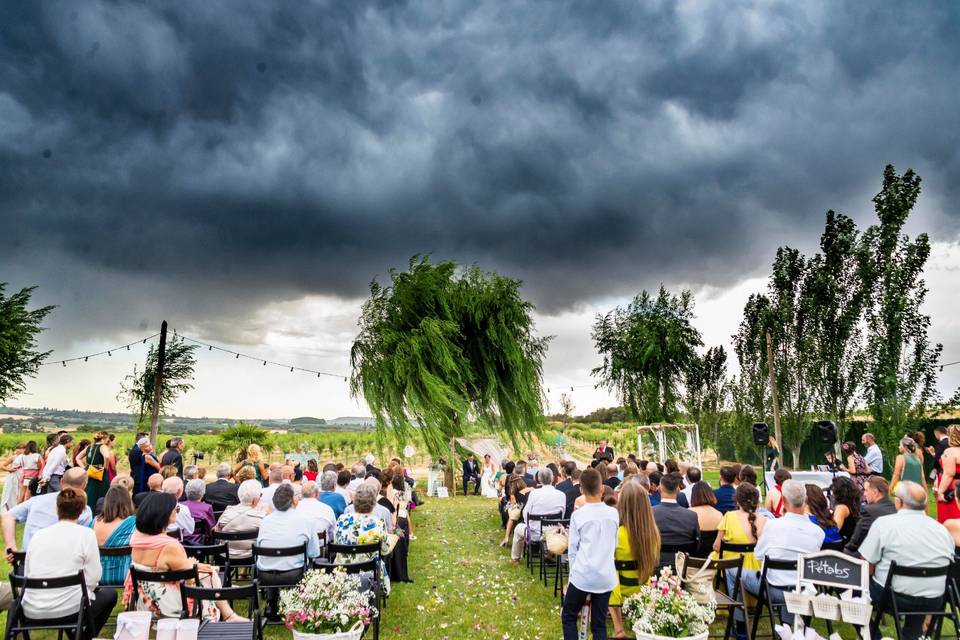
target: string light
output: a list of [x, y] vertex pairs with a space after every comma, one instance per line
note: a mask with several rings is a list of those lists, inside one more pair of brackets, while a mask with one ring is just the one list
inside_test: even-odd
[[341, 374], [316, 370], [264, 359], [261, 357], [235, 351], [205, 342], [182, 334], [177, 334], [175, 329], [175, 335], [179, 336], [182, 340], [190, 342], [198, 345], [207, 347], [209, 351], [218, 351], [233, 355], [235, 359], [244, 358], [260, 362], [262, 366], [271, 365], [288, 369], [291, 373], [297, 371], [314, 374], [319, 378], [324, 376], [336, 378], [342, 378], [344, 382], [348, 382], [348, 377]]
[[160, 335], [158, 331], [157, 333], [129, 343], [116, 346], [103, 351], [59, 360], [53, 360], [41, 363], [40, 366], [52, 365], [59, 362], [65, 367], [67, 363], [81, 360], [87, 363], [90, 358], [105, 355], [112, 358], [112, 351], [124, 349], [130, 350], [130, 346], [140, 344], [146, 344], [146, 342]]

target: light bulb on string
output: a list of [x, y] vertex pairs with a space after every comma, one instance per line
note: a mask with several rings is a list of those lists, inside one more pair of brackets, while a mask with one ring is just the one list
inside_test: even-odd
[[64, 367], [66, 367], [66, 361], [62, 361], [63, 368]]
[[266, 366], [267, 362], [265, 361], [263, 361], [263, 366]]
[[290, 372], [293, 372], [294, 370], [294, 369], [292, 366], [290, 369]]
[[113, 352], [109, 351], [107, 352], [108, 356], [112, 357], [112, 353]]
[[235, 357], [235, 359], [239, 359], [240, 354], [238, 352]]
[[88, 362], [88, 360], [89, 356], [85, 356], [84, 358], [84, 362]]

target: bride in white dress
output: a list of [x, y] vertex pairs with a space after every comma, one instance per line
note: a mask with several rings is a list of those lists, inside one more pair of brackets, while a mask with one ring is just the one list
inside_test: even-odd
[[495, 498], [499, 497], [495, 479], [496, 474], [496, 470], [489, 454], [484, 454], [484, 468], [481, 477], [481, 495], [484, 497]]

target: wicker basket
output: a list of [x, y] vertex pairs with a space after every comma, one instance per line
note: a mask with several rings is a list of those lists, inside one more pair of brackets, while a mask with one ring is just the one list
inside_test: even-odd
[[842, 620], [847, 623], [862, 626], [869, 623], [872, 610], [872, 605], [868, 602], [841, 600], [840, 607]]
[[819, 594], [813, 597], [813, 607], [815, 617], [823, 619], [837, 620], [840, 619], [840, 600], [834, 596], [823, 594]]
[[813, 598], [810, 594], [799, 591], [786, 591], [784, 594], [787, 611], [795, 615], [808, 616], [813, 615]]

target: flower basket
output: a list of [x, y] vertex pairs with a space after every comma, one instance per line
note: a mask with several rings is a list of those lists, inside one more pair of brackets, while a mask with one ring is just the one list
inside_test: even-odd
[[840, 609], [842, 620], [847, 623], [857, 625], [864, 625], [869, 624], [870, 618], [872, 611], [872, 605], [868, 602], [840, 600]]
[[362, 622], [358, 621], [350, 630], [342, 632], [318, 634], [301, 632], [294, 629], [292, 630], [293, 640], [360, 640], [363, 634], [364, 626]]
[[787, 611], [793, 614], [804, 616], [812, 616], [814, 612], [813, 609], [813, 598], [810, 594], [797, 591], [786, 591], [784, 594]]
[[700, 634], [692, 636], [688, 636], [683, 638], [674, 638], [667, 636], [662, 636], [640, 632], [635, 629], [634, 630], [637, 640], [707, 640], [709, 635], [709, 631], [706, 631]]
[[280, 596], [280, 608], [286, 627], [291, 630], [294, 640], [359, 640], [365, 627], [378, 612], [370, 603], [369, 594], [361, 591], [361, 583], [359, 575], [349, 575], [342, 567], [330, 572], [308, 570], [295, 588], [284, 590]]
[[638, 638], [649, 640], [708, 640], [709, 626], [715, 619], [715, 602], [699, 602], [696, 597], [683, 588], [679, 579], [669, 567], [665, 567], [659, 576], [654, 576], [647, 585], [641, 587], [637, 593], [625, 599], [622, 606], [623, 615], [630, 621], [632, 629]]
[[834, 596], [823, 594], [819, 594], [813, 597], [813, 605], [815, 617], [823, 619], [840, 620], [840, 600]]

